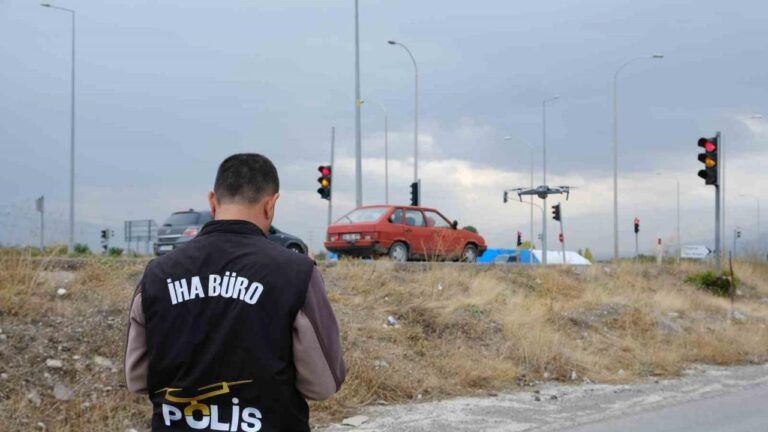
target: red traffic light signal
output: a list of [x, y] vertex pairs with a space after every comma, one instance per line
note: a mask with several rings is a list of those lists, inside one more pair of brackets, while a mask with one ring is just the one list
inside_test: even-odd
[[704, 164], [704, 169], [701, 169], [697, 175], [705, 180], [705, 184], [719, 186], [718, 179], [718, 158], [719, 134], [712, 138], [705, 138], [703, 137], [698, 140], [698, 146], [704, 149], [704, 153], [698, 154], [698, 160]]
[[326, 166], [319, 166], [318, 169], [321, 175], [317, 180], [320, 184], [320, 189], [319, 187], [317, 191], [322, 199], [330, 200], [331, 194], [332, 167], [330, 165]]
[[639, 233], [640, 227], [640, 222], [639, 218], [636, 217], [634, 220], [634, 231], [636, 234]]
[[564, 241], [564, 234], [561, 232], [559, 235], [559, 239], [560, 243], [563, 243]]

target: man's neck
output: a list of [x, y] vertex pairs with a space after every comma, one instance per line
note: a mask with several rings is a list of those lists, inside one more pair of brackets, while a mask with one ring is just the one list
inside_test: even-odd
[[242, 220], [250, 222], [256, 225], [265, 233], [267, 233], [269, 228], [270, 222], [264, 218], [259, 216], [264, 213], [261, 209], [254, 206], [232, 204], [228, 204], [217, 208], [215, 219], [218, 220]]

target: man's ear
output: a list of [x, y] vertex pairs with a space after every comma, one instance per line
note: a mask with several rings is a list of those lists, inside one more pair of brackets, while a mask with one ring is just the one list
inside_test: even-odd
[[278, 192], [267, 200], [265, 207], [265, 217], [270, 221], [274, 218], [276, 203], [280, 196], [280, 193]]
[[210, 210], [213, 217], [215, 220], [216, 212], [216, 197], [214, 192], [210, 191], [208, 194], [208, 198]]

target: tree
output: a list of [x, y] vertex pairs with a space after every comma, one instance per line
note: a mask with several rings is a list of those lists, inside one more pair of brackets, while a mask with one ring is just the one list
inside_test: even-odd
[[526, 250], [528, 249], [532, 249], [534, 248], [534, 244], [533, 246], [530, 241], [523, 241], [519, 247], [517, 248], [520, 249]]
[[593, 256], [591, 250], [588, 248], [586, 248], [583, 256], [584, 258], [591, 262], [593, 261]]
[[583, 257], [584, 255], [584, 253], [582, 249], [579, 249], [578, 252], [579, 255]]
[[464, 227], [461, 229], [466, 230], [472, 232], [476, 234], [478, 234], [478, 230], [473, 226], [469, 225]]

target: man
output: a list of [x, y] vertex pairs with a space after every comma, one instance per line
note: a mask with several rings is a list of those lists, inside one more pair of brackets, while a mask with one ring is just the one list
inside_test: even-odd
[[345, 371], [336, 319], [327, 298], [321, 276], [310, 259], [271, 242], [265, 236], [272, 222], [279, 193], [279, 181], [276, 169], [269, 159], [259, 154], [236, 154], [221, 162], [209, 201], [214, 220], [203, 227], [197, 237], [182, 247], [149, 263], [133, 295], [126, 348], [125, 371], [128, 390], [138, 393], [147, 393], [153, 405], [152, 431], [309, 431], [307, 399], [323, 400], [338, 391], [345, 378]]

